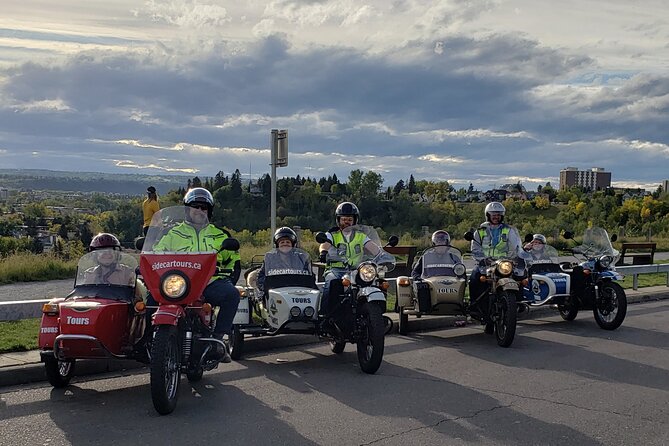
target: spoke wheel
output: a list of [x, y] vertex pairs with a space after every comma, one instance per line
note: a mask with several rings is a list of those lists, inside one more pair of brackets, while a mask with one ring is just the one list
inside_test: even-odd
[[517, 317], [517, 310], [516, 297], [513, 293], [503, 292], [498, 298], [498, 302], [495, 304], [497, 311], [495, 323], [495, 333], [498, 345], [504, 347], [509, 347], [512, 343], [515, 336]]
[[382, 361], [384, 349], [384, 338], [385, 330], [382, 309], [376, 304], [368, 302], [361, 307], [361, 315], [364, 319], [365, 329], [362, 338], [357, 341], [357, 353], [360, 366], [365, 373], [374, 374], [380, 366]]
[[608, 330], [615, 330], [621, 325], [626, 315], [627, 307], [627, 301], [624, 289], [618, 284], [614, 282], [606, 282], [601, 285], [599, 293], [599, 297], [593, 310], [594, 316], [597, 323], [601, 328]]
[[152, 347], [150, 371], [150, 382], [152, 399], [155, 409], [162, 415], [171, 413], [175, 409], [177, 401], [180, 379], [180, 351], [177, 333], [177, 328], [173, 326], [159, 326], [156, 332]]
[[74, 375], [75, 364], [75, 360], [59, 360], [50, 358], [45, 361], [45, 371], [49, 382], [53, 387], [58, 388], [66, 387]]

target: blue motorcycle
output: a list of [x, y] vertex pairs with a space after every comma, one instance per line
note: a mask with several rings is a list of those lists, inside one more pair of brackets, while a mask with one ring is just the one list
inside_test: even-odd
[[[523, 304], [533, 307], [549, 304], [557, 308], [562, 318], [568, 321], [574, 320], [580, 310], [592, 310], [596, 322], [602, 329], [613, 330], [621, 325], [626, 315], [627, 303], [625, 291], [616, 281], [622, 280], [623, 276], [615, 270], [614, 266], [620, 253], [612, 247], [611, 241], [617, 240], [615, 234], [610, 238], [603, 228], [593, 227], [585, 231], [582, 244], [569, 250], [580, 260], [576, 262], [559, 262], [556, 250], [549, 245], [544, 246], [546, 253], [541, 256], [531, 253], [538, 258], [527, 261], [530, 265], [530, 281], [523, 291]], [[573, 234], [567, 231], [563, 236], [568, 239], [573, 239]]]

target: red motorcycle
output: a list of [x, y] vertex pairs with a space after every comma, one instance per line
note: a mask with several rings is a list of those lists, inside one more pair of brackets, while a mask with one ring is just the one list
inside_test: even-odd
[[129, 254], [110, 249], [104, 249], [87, 253], [79, 260], [74, 289], [67, 297], [54, 299], [43, 306], [43, 313], [39, 335], [39, 347], [42, 361], [45, 365], [46, 375], [51, 385], [58, 388], [67, 386], [74, 374], [76, 360], [102, 358], [135, 359], [148, 364], [147, 345], [143, 337], [146, 328], [145, 305], [141, 298], [135, 298], [136, 286], [144, 286], [136, 281], [137, 260]]
[[[201, 380], [204, 371], [216, 368], [221, 359], [216, 353], [216, 344], [224, 342], [213, 337], [215, 319], [212, 315], [212, 306], [204, 301], [202, 294], [205, 288], [215, 274], [228, 273], [229, 271], [216, 271], [217, 251], [201, 252], [163, 252], [160, 241], [171, 229], [188, 224], [188, 208], [178, 206], [163, 209], [154, 215], [152, 223], [143, 242], [140, 260], [140, 271], [152, 296], [158, 304], [157, 311], [152, 315], [153, 335], [150, 365], [150, 386], [154, 407], [161, 414], [170, 414], [176, 406], [181, 373], [185, 372], [190, 382]], [[219, 249], [238, 251], [240, 245], [236, 240], [227, 238]], [[201, 213], [200, 218], [206, 218], [206, 213]], [[209, 222], [198, 222], [205, 225]]]

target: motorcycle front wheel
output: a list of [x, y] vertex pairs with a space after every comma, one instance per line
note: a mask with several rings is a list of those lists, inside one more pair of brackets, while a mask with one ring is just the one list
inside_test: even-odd
[[55, 388], [62, 388], [67, 386], [74, 375], [75, 364], [75, 360], [59, 360], [50, 358], [45, 361], [45, 370], [48, 381]]
[[164, 325], [157, 328], [153, 342], [151, 355], [150, 376], [150, 385], [153, 404], [156, 411], [162, 415], [169, 414], [175, 409], [177, 401], [180, 381], [180, 351], [178, 339], [178, 332], [176, 326], [170, 326]]
[[383, 309], [378, 305], [371, 302], [366, 302], [361, 309], [361, 314], [364, 319], [365, 327], [362, 338], [357, 341], [357, 353], [360, 366], [363, 372], [370, 374], [374, 374], [380, 366], [383, 357], [385, 328], [383, 317]]
[[498, 296], [498, 300], [495, 305], [497, 313], [495, 319], [495, 334], [498, 345], [502, 347], [509, 347], [512, 343], [515, 336], [517, 317], [517, 313], [516, 296], [512, 293], [504, 291]]
[[599, 297], [595, 303], [593, 311], [595, 320], [602, 329], [609, 330], [615, 330], [621, 325], [626, 315], [627, 307], [627, 301], [624, 289], [618, 284], [614, 282], [605, 282], [600, 285], [599, 293]]

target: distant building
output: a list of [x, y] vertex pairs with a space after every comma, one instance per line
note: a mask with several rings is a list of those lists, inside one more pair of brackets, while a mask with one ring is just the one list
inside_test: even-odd
[[611, 184], [611, 173], [606, 171], [602, 168], [594, 167], [589, 170], [579, 170], [575, 167], [568, 167], [560, 171], [560, 190], [564, 190], [574, 186], [579, 186], [593, 191], [607, 189]]
[[663, 180], [662, 185], [662, 191], [665, 193], [669, 191], [669, 180]]
[[9, 194], [9, 193], [8, 189], [4, 188], [0, 188], [0, 200], [5, 200], [8, 198]]

